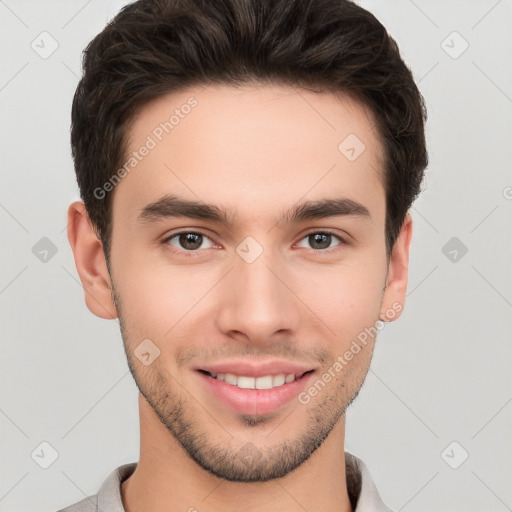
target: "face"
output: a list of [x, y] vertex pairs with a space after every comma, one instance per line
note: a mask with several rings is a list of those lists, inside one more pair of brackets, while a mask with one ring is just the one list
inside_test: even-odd
[[[233, 481], [261, 481], [283, 476], [305, 462], [344, 418], [345, 409], [356, 396], [368, 371], [380, 318], [398, 318], [403, 302], [409, 237], [402, 234], [388, 263], [385, 245], [385, 199], [381, 148], [370, 112], [351, 98], [296, 90], [287, 86], [245, 86], [241, 87], [213, 86], [172, 93], [145, 106], [135, 119], [128, 136], [128, 164], [113, 192], [113, 231], [109, 281], [120, 323], [129, 366], [142, 395], [169, 432], [170, 442], [178, 442], [201, 467], [222, 478]], [[90, 309], [105, 318], [91, 301]]]

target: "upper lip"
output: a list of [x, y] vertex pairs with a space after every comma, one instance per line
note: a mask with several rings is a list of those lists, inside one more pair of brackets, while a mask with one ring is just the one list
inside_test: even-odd
[[233, 360], [235, 361], [224, 362], [202, 366], [196, 369], [215, 374], [233, 374], [239, 376], [260, 377], [270, 375], [286, 374], [285, 375], [293, 374], [297, 377], [301, 376], [305, 373], [314, 369], [313, 365], [308, 365], [293, 363], [285, 361], [274, 360], [262, 362], [243, 360]]

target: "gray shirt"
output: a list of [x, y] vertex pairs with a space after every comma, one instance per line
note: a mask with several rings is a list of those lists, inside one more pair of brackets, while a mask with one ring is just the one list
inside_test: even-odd
[[[345, 451], [347, 487], [350, 499], [354, 512], [392, 512], [382, 501], [367, 467], [362, 460]], [[131, 463], [120, 466], [110, 473], [101, 486], [97, 494], [88, 497], [57, 512], [125, 512], [121, 497], [121, 483], [133, 473], [138, 463]]]

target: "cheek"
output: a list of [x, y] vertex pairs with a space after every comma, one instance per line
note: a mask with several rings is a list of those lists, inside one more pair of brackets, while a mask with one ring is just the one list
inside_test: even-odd
[[[217, 265], [172, 264], [161, 254], [153, 256], [132, 250], [125, 250], [122, 258], [117, 255], [114, 265], [117, 291], [121, 299], [126, 326], [132, 338], [163, 340], [184, 336], [184, 331], [194, 325], [197, 318], [202, 317], [202, 328], [208, 329], [208, 320], [203, 317], [206, 310], [212, 312], [211, 300], [215, 293], [208, 297], [209, 292], [215, 289], [217, 294], [222, 286], [217, 283], [228, 267]], [[345, 344], [366, 328], [374, 325], [379, 316], [385, 272], [385, 258], [375, 258], [376, 251], [368, 249], [348, 256], [342, 263], [316, 263], [296, 260], [296, 264], [290, 261], [281, 269], [284, 280], [298, 296], [297, 308], [303, 308], [302, 302], [317, 316], [329, 327], [323, 334], [328, 339], [335, 339], [334, 343]], [[307, 330], [309, 321], [302, 325]]]
[[312, 277], [301, 283], [302, 296], [307, 304], [325, 323], [331, 329], [330, 337], [335, 337], [338, 343], [348, 343], [361, 332], [375, 324], [379, 317], [382, 298], [385, 270], [374, 264], [373, 267], [366, 265], [354, 265], [342, 267], [319, 268]]
[[164, 341], [177, 336], [179, 332], [194, 316], [195, 308], [215, 282], [214, 276], [200, 270], [196, 267], [183, 265], [173, 266], [168, 263], [156, 262], [148, 263], [126, 258], [119, 267], [120, 284], [117, 288], [122, 301], [123, 311], [127, 327], [134, 336]]

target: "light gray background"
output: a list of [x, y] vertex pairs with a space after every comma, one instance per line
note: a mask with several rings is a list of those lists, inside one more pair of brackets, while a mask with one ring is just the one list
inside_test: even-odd
[[[348, 413], [346, 449], [367, 462], [385, 503], [397, 511], [512, 511], [512, 337], [512, 69], [511, 0], [366, 0], [361, 4], [376, 14], [396, 40], [427, 101], [430, 162], [423, 194], [412, 209], [415, 227], [410, 268], [410, 286], [404, 316], [381, 331], [371, 371], [359, 397]], [[0, 411], [0, 512], [56, 510], [97, 491], [102, 481], [117, 465], [138, 460], [139, 438], [137, 390], [128, 371], [117, 322], [98, 319], [87, 310], [65, 231], [67, 205], [78, 197], [69, 146], [70, 105], [80, 72], [81, 51], [122, 3], [93, 0], [54, 1], [0, 0], [0, 71], [2, 263], [0, 267], [0, 296], [2, 320]], [[45, 236], [58, 250], [44, 262], [33, 248]], [[39, 52], [52, 50], [53, 38], [59, 44], [55, 52], [43, 58], [31, 48], [32, 41]], [[46, 470], [38, 465], [51, 462], [52, 450], [41, 442], [48, 442], [59, 456]]]

